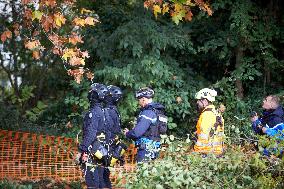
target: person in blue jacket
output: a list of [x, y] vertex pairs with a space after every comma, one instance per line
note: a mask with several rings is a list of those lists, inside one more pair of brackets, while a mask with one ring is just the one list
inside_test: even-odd
[[142, 88], [135, 92], [135, 96], [141, 108], [136, 124], [132, 130], [125, 129], [124, 132], [127, 138], [134, 140], [136, 145], [138, 148], [137, 158], [137, 162], [149, 161], [157, 158], [160, 147], [160, 138], [161, 140], [160, 134], [165, 134], [167, 128], [161, 129], [157, 123], [162, 122], [166, 124], [167, 121], [165, 117], [159, 119], [158, 114], [164, 114], [165, 109], [164, 106], [158, 103], [154, 103], [152, 98], [154, 97], [154, 92], [151, 88], [145, 87], [147, 88]]
[[263, 99], [262, 109], [263, 108], [264, 109], [263, 114], [260, 118], [257, 114], [257, 113], [254, 112], [251, 118], [252, 124], [252, 128], [256, 134], [264, 135], [262, 134], [264, 134], [262, 130], [263, 127], [272, 128], [278, 124], [283, 123], [284, 113], [283, 108], [280, 104], [280, 98], [274, 95], [270, 95]]
[[284, 140], [284, 123], [279, 123], [281, 124], [278, 124], [272, 128], [264, 127], [262, 128], [262, 132], [266, 134], [267, 136], [271, 137], [275, 137], [275, 138], [280, 140]]
[[[284, 124], [284, 113], [283, 108], [280, 104], [280, 98], [274, 95], [270, 95], [263, 99], [262, 109], [263, 108], [264, 109], [262, 117], [258, 117], [257, 113], [253, 113], [252, 117], [251, 118], [252, 123], [252, 127], [255, 133], [261, 135], [266, 135], [270, 137], [274, 137], [278, 140], [283, 140], [284, 138], [283, 134]], [[280, 155], [281, 154], [283, 150], [278, 148], [278, 144], [275, 144], [275, 147], [271, 148], [270, 146], [269, 148], [265, 147], [263, 151], [263, 155], [270, 156], [272, 152], [273, 153], [279, 151], [280, 151]]]
[[[107, 150], [102, 146], [96, 144], [101, 144], [100, 142], [107, 138], [106, 133], [106, 126], [105, 117], [103, 109], [103, 101], [108, 92], [106, 85], [96, 83], [91, 85], [91, 89], [88, 94], [88, 98], [90, 103], [90, 109], [84, 117], [83, 130], [83, 135], [81, 143], [79, 146], [79, 151], [81, 154], [81, 159], [83, 163], [96, 164], [95, 169], [87, 166], [85, 170], [85, 179], [88, 189], [95, 188], [111, 188], [111, 184], [109, 176], [110, 174], [109, 168], [104, 167], [108, 165], [104, 161], [107, 154]], [[94, 160], [91, 156], [92, 152], [96, 151], [97, 146], [101, 156], [101, 160], [96, 162]]]
[[110, 86], [107, 86], [109, 92], [108, 93], [104, 100], [105, 102], [105, 113], [110, 119], [111, 120], [107, 119], [110, 123], [109, 125], [112, 125], [110, 129], [111, 131], [111, 137], [112, 139], [119, 135], [121, 132], [121, 120], [120, 115], [118, 111], [117, 106], [118, 103], [122, 97], [122, 91], [119, 87], [112, 85], [108, 85]]

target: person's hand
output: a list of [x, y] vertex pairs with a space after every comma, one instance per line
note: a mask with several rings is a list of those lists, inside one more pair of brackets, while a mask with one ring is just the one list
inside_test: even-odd
[[255, 122], [258, 118], [258, 116], [256, 115], [252, 117], [251, 118], [251, 122]]
[[88, 160], [88, 154], [87, 153], [83, 153], [81, 156], [82, 162], [87, 162]]
[[126, 133], [130, 130], [127, 128], [126, 127], [123, 131], [124, 135], [126, 135]]
[[266, 127], [263, 127], [262, 130], [263, 133], [266, 133], [267, 129]]

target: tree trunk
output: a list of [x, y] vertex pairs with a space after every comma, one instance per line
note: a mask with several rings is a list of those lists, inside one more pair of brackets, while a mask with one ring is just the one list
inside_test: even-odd
[[[243, 49], [239, 46], [238, 48], [237, 46], [236, 53], [236, 61], [235, 68], [237, 69], [242, 65], [243, 53]], [[242, 82], [240, 78], [237, 78], [235, 82], [237, 90], [237, 96], [239, 99], [243, 99], [244, 96], [243, 91], [243, 87]]]

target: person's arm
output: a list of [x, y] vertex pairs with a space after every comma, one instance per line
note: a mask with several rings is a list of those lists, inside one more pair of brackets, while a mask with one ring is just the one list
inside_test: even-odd
[[262, 127], [261, 119], [256, 119], [256, 120], [252, 122], [252, 127], [253, 131], [257, 134], [263, 134], [262, 130], [263, 126]]
[[277, 125], [273, 128], [263, 127], [262, 129], [263, 133], [265, 133], [267, 135], [272, 137], [277, 136], [277, 138], [282, 138], [283, 140], [283, 136], [280, 136], [284, 134], [284, 124], [282, 123]]
[[138, 139], [140, 137], [147, 131], [151, 124], [155, 122], [157, 118], [154, 112], [150, 110], [145, 110], [139, 115], [139, 119], [135, 127], [131, 130], [126, 133], [126, 137], [134, 140]]
[[99, 117], [93, 113], [90, 112], [89, 114], [85, 116], [84, 123], [84, 134], [83, 139], [80, 145], [79, 146], [79, 150], [82, 152], [86, 152], [88, 151], [88, 147], [95, 141], [96, 137], [96, 133], [97, 133]]

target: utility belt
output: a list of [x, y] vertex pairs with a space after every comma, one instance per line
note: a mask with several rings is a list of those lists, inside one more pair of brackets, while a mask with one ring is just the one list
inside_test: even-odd
[[120, 142], [120, 140], [116, 139], [118, 140], [115, 140], [110, 143], [109, 144], [101, 141], [95, 141], [92, 145], [92, 147], [89, 152], [90, 152], [90, 157], [92, 158], [92, 162], [99, 165], [108, 166], [113, 166], [117, 163], [118, 159], [121, 165], [122, 164], [124, 163], [124, 159], [123, 156], [127, 148], [128, 147], [124, 144]]
[[147, 149], [156, 149], [161, 147], [161, 145], [160, 141], [156, 141], [146, 138], [142, 137], [144, 138], [140, 138], [140, 139], [135, 141], [135, 143], [136, 147], [137, 147], [142, 150]]

